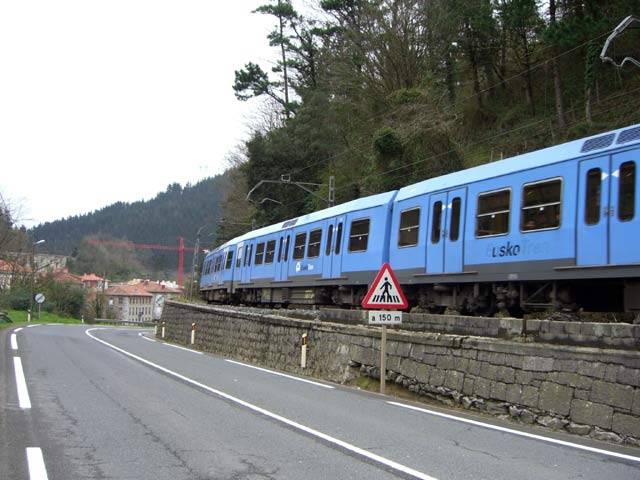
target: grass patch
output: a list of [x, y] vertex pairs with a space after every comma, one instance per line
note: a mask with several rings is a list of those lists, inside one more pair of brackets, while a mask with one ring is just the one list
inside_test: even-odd
[[380, 382], [370, 377], [361, 376], [356, 379], [356, 386], [361, 389], [371, 391], [379, 391], [380, 386]]
[[[47, 312], [41, 312], [39, 320], [36, 312], [36, 314], [30, 323], [52, 323], [75, 324], [81, 323], [81, 320], [75, 318], [63, 316]], [[27, 324], [27, 312], [18, 310], [8, 310], [7, 313], [11, 321], [10, 323], [4, 323], [0, 322], [0, 329], [4, 328], [15, 327]]]
[[[434, 402], [424, 397], [422, 397], [412, 392], [400, 385], [398, 385], [393, 381], [387, 380], [385, 384], [386, 395], [398, 398], [425, 403], [434, 403]], [[380, 391], [380, 384], [379, 380], [366, 376], [360, 376], [355, 379], [355, 386], [360, 389], [376, 393]]]

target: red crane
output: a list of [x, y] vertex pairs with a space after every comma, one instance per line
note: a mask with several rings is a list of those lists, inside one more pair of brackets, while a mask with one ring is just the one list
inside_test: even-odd
[[119, 248], [127, 248], [168, 251], [178, 251], [178, 284], [181, 289], [183, 285], [184, 273], [184, 255], [185, 251], [192, 253], [195, 253], [195, 248], [188, 248], [184, 246], [184, 237], [178, 237], [178, 244], [175, 246], [169, 245], [136, 243], [128, 241], [118, 240], [103, 240], [91, 238], [87, 240], [87, 243], [94, 245], [102, 245], [111, 246]]

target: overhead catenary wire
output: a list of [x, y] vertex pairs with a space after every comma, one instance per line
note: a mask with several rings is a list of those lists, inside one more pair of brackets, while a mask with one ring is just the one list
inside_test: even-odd
[[[423, 158], [419, 160], [384, 171], [368, 175], [352, 182], [347, 183], [336, 189], [337, 192], [359, 184], [366, 180], [387, 175], [429, 161], [434, 160], [442, 156], [448, 155], [455, 152], [455, 148], [451, 150]], [[471, 143], [470, 146], [478, 145], [494, 139], [511, 134], [517, 131], [535, 127], [533, 126], [544, 124], [555, 115], [550, 115], [537, 120], [494, 135], [488, 136]], [[640, 93], [640, 87], [624, 93], [612, 94], [595, 103], [597, 105], [613, 100]], [[287, 203], [287, 206], [291, 206], [305, 203], [307, 198]], [[565, 111], [571, 113], [582, 109], [581, 105]], [[615, 105], [600, 112], [600, 114], [608, 112], [619, 107]], [[567, 124], [568, 127], [577, 124], [581, 120], [577, 120]], [[270, 224], [258, 224], [255, 228], [261, 228]], [[394, 180], [400, 176], [393, 177]]]
[[[377, 172], [336, 188], [336, 191], [340, 191], [363, 182], [364, 180], [387, 175], [391, 173], [411, 167], [455, 152], [456, 150], [452, 149], [432, 156], [426, 157], [416, 161], [381, 172]], [[545, 123], [554, 116], [551, 115], [529, 123], [483, 138], [471, 143], [470, 146], [481, 144], [499, 137], [505, 136], [520, 130], [526, 129], [541, 124]], [[634, 94], [640, 93], [640, 86], [639, 88], [623, 93], [613, 94], [600, 100], [596, 105], [612, 100]], [[296, 201], [286, 204], [290, 206], [303, 203], [306, 199]], [[579, 110], [583, 107], [575, 107], [566, 111], [568, 113]], [[599, 113], [604, 113], [618, 107], [617, 105]], [[578, 123], [578, 120], [567, 125], [572, 125]]]
[[[583, 42], [550, 58], [541, 61], [533, 65], [527, 70], [517, 73], [481, 90], [480, 92], [457, 98], [454, 102], [444, 106], [444, 113], [450, 113], [459, 103], [464, 102], [485, 94], [490, 91], [540, 68], [548, 64], [585, 46], [591, 42], [610, 34], [612, 32], [608, 31]], [[327, 164], [342, 157], [355, 153], [359, 153], [364, 154], [368, 153], [364, 149], [368, 144], [369, 140], [364, 140], [357, 145], [310, 163], [302, 167], [288, 171], [292, 177], [320, 164], [325, 163]], [[384, 116], [390, 116], [401, 111], [403, 107], [399, 106], [390, 111], [382, 112], [370, 116], [359, 124], [364, 125]], [[426, 128], [426, 132], [436, 130], [442, 125], [435, 125]], [[417, 119], [405, 125], [410, 128], [419, 124]]]
[[[434, 156], [425, 158], [415, 162], [382, 172], [370, 175], [356, 181], [351, 182], [336, 190], [337, 191], [345, 189], [355, 185], [365, 180], [381, 176], [387, 176], [391, 173], [434, 159], [442, 155], [445, 155], [452, 152], [445, 152]], [[545, 123], [548, 119], [548, 117], [502, 133], [491, 138], [509, 134], [521, 129], [526, 128]], [[610, 100], [623, 97], [627, 95], [640, 93], [640, 88], [631, 91], [625, 94], [603, 99], [600, 103]], [[286, 204], [289, 206], [297, 205], [306, 202], [306, 199], [302, 199]], [[619, 107], [617, 104], [607, 109], [603, 110], [599, 113], [606, 113]], [[261, 228], [270, 225], [270, 223], [263, 223], [255, 226], [255, 228]], [[396, 180], [406, 175], [404, 172], [403, 174], [392, 177], [392, 180]], [[568, 123], [567, 126], [571, 126], [579, 123], [581, 121], [578, 120]], [[581, 107], [577, 107], [566, 112], [578, 111]], [[479, 143], [488, 139], [484, 139], [477, 142]]]

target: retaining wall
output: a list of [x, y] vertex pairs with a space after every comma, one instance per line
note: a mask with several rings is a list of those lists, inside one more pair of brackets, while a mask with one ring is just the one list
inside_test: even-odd
[[[469, 409], [482, 410], [492, 414], [509, 416], [518, 421], [538, 424], [604, 440], [640, 446], [640, 353], [636, 350], [613, 349], [534, 343], [512, 339], [398, 330], [389, 330], [388, 335], [387, 379], [419, 395]], [[310, 319], [298, 319], [257, 311], [243, 311], [167, 302], [163, 312], [167, 340], [184, 344], [189, 341], [192, 321], [197, 325], [196, 348], [269, 367], [345, 383], [363, 375], [379, 378], [379, 329], [366, 326], [322, 321], [319, 314]], [[302, 333], [308, 334], [307, 369], [299, 368]], [[344, 315], [347, 320], [363, 313], [353, 312]], [[503, 327], [503, 337], [516, 338], [514, 333], [506, 334]], [[490, 319], [499, 323], [506, 319]]]

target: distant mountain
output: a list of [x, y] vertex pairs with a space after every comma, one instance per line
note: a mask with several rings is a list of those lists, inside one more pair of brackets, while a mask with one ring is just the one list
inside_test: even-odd
[[[41, 224], [31, 229], [31, 238], [46, 239], [46, 251], [57, 254], [74, 255], [85, 237], [90, 236], [124, 239], [137, 243], [176, 245], [178, 237], [184, 237], [186, 246], [193, 246], [197, 230], [204, 225], [201, 241], [206, 245], [212, 243], [212, 237], [207, 235], [213, 230], [219, 217], [221, 196], [227, 179], [225, 173], [212, 178], [205, 179], [193, 185], [188, 184], [183, 187], [177, 183], [169, 185], [166, 190], [150, 200], [131, 203], [118, 202], [88, 214], [80, 215]], [[175, 252], [149, 253], [140, 256], [141, 261], [150, 272], [161, 270], [175, 270]], [[191, 258], [188, 254], [185, 258], [186, 268], [190, 266]]]

